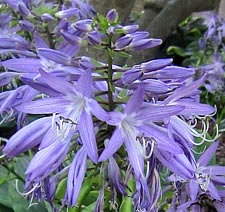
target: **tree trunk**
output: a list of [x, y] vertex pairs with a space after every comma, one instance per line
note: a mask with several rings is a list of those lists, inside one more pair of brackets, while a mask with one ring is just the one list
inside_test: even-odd
[[[169, 0], [164, 6], [158, 14], [150, 21], [148, 20], [147, 23], [149, 23], [144, 30], [149, 32], [152, 38], [159, 38], [163, 40], [163, 41], [175, 30], [179, 23], [189, 16], [194, 12], [199, 11], [212, 10], [216, 8], [221, 0]], [[132, 59], [128, 59], [127, 61], [121, 60], [115, 60], [116, 64], [123, 65], [125, 64], [130, 65], [137, 64], [141, 62], [147, 61], [155, 57], [158, 47], [153, 49], [147, 50], [139, 52], [132, 53], [133, 56]], [[142, 23], [147, 21], [143, 19], [148, 19], [148, 9], [144, 12], [146, 13], [140, 20], [141, 24]], [[142, 25], [145, 26], [145, 24]], [[160, 11], [160, 6], [159, 9]]]

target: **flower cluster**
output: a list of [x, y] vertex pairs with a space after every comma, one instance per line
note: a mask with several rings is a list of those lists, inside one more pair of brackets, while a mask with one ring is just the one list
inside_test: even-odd
[[219, 18], [219, 16], [214, 13], [209, 13], [209, 15], [205, 17], [205, 24], [207, 27], [207, 29], [203, 36], [200, 40], [200, 46], [203, 51], [204, 51], [206, 56], [203, 57], [203, 63], [207, 64], [200, 67], [202, 71], [202, 72], [206, 73], [207, 77], [206, 76], [205, 87], [208, 92], [212, 93], [219, 92], [224, 92], [224, 82], [225, 78], [224, 65], [224, 51], [225, 47], [224, 43], [225, 31], [225, 23], [223, 19]]
[[[208, 120], [215, 111], [214, 107], [199, 102], [199, 87], [205, 80], [205, 74], [193, 81], [196, 69], [175, 66], [169, 58], [147, 61], [130, 67], [113, 64], [113, 60], [116, 55], [129, 56], [129, 52], [152, 48], [161, 44], [161, 39], [149, 38], [148, 32], [138, 30], [137, 24], [124, 26], [119, 23], [117, 13], [113, 8], [104, 16], [97, 14], [87, 1], [72, 0], [65, 4], [57, 5], [48, 1], [44, 4], [40, 1], [20, 1], [4, 0], [0, 21], [0, 40], [1, 66], [4, 71], [0, 75], [0, 84], [4, 90], [0, 95], [2, 123], [17, 119], [17, 132], [9, 138], [2, 151], [10, 160], [31, 149], [35, 153], [27, 168], [25, 190], [30, 191], [39, 199], [50, 201], [55, 208], [54, 199], [59, 182], [66, 178], [67, 183], [62, 205], [81, 207], [78, 203], [80, 192], [87, 181], [92, 182], [91, 188], [98, 183], [91, 180], [92, 175], [101, 180], [97, 187], [100, 191], [94, 211], [102, 211], [104, 206], [104, 191], [111, 187], [111, 202], [113, 207], [124, 204], [118, 196], [129, 197], [134, 211], [157, 211], [160, 197], [162, 192], [160, 174], [163, 170], [168, 169], [168, 183], [172, 182], [175, 194], [168, 211], [174, 211], [194, 206], [203, 193], [216, 201], [215, 207], [225, 209], [223, 202], [224, 190], [218, 189], [224, 187], [224, 167], [216, 166], [207, 166], [219, 143], [214, 142], [196, 162], [193, 151], [198, 143], [194, 138], [198, 137], [203, 142], [207, 141]], [[83, 47], [93, 51], [104, 51], [108, 63], [78, 54]], [[202, 134], [194, 129], [193, 122], [202, 120], [203, 128]], [[17, 28], [11, 27], [12, 20], [18, 22]], [[20, 15], [13, 17], [8, 8]], [[135, 184], [133, 188], [129, 185], [132, 180]], [[30, 121], [31, 115], [35, 119]]]

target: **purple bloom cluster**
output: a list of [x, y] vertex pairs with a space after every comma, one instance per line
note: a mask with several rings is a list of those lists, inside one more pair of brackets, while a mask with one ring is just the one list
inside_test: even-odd
[[225, 87], [224, 86], [225, 82], [224, 59], [224, 51], [225, 47], [224, 43], [225, 31], [225, 21], [216, 14], [214, 12], [207, 14], [209, 15], [205, 17], [205, 24], [207, 27], [207, 29], [204, 35], [200, 40], [200, 45], [201, 49], [205, 51], [209, 51], [210, 48], [212, 52], [209, 57], [203, 60], [204, 65], [200, 67], [202, 72], [206, 74], [205, 84], [204, 85], [208, 92], [213, 93], [217, 92], [216, 91], [220, 92], [224, 92]]
[[[98, 175], [105, 173], [96, 206], [95, 211], [103, 210], [104, 192], [107, 180], [112, 189], [112, 199], [116, 202], [115, 192], [126, 197], [128, 190], [128, 181], [134, 179], [135, 187], [132, 197], [134, 211], [158, 211], [157, 203], [161, 195], [161, 189], [160, 172], [164, 169], [168, 169], [168, 180], [172, 182], [177, 195], [173, 199], [169, 211], [185, 210], [189, 207], [193, 208], [199, 197], [204, 194], [215, 200], [215, 207], [220, 211], [224, 211], [224, 167], [208, 165], [213, 154], [218, 146], [218, 142], [213, 143], [197, 161], [192, 151], [197, 143], [194, 137], [198, 137], [205, 142], [207, 132], [207, 120], [214, 112], [214, 107], [199, 102], [199, 87], [204, 81], [206, 76], [202, 75], [197, 81], [192, 80], [196, 69], [176, 66], [172, 64], [172, 60], [167, 58], [148, 61], [129, 67], [121, 67], [113, 63], [114, 55], [121, 52], [137, 51], [154, 47], [162, 44], [160, 39], [149, 38], [149, 33], [142, 31], [138, 31], [138, 25], [121, 26], [118, 22], [118, 15], [115, 10], [110, 10], [105, 17], [96, 14], [92, 6], [86, 1], [73, 0], [55, 11], [55, 5], [47, 2], [43, 11], [41, 2], [35, 1], [32, 6], [26, 1], [2, 1], [23, 17], [17, 29], [11, 29], [9, 24], [13, 17], [8, 14], [2, 14], [0, 18], [0, 51], [2, 59], [1, 66], [6, 71], [0, 74], [0, 84], [6, 88], [10, 85], [13, 89], [4, 91], [0, 95], [0, 112], [4, 122], [17, 118], [18, 130], [8, 141], [3, 150], [3, 154], [9, 158], [13, 158], [35, 147], [36, 151], [26, 171], [26, 180], [25, 191], [41, 185], [46, 193], [41, 197], [49, 201], [53, 201], [58, 183], [68, 171], [66, 190], [63, 203], [72, 206], [76, 205], [83, 182], [89, 174], [88, 170], [89, 166], [99, 167]], [[105, 52], [108, 58], [108, 64], [88, 57], [79, 55], [79, 49], [88, 47], [95, 47]], [[191, 124], [200, 117], [204, 127], [203, 133], [199, 133]], [[20, 31], [26, 32], [33, 38], [29, 41], [21, 36]], [[30, 114], [42, 116], [27, 124]], [[21, 82], [15, 85], [14, 80]], [[47, 8], [52, 12], [46, 13]]]

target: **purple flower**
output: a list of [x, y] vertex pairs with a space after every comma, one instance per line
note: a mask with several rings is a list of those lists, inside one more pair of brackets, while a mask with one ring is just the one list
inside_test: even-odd
[[9, 72], [3, 72], [5, 73], [1, 73], [0, 76], [0, 86], [2, 86], [6, 85], [12, 81], [12, 79], [13, 79], [17, 78], [20, 74], [19, 73]]
[[71, 0], [71, 3], [72, 7], [79, 8], [80, 11], [79, 12], [80, 19], [91, 18], [95, 15], [96, 15], [96, 12], [92, 5], [90, 4], [88, 0], [83, 1], [79, 0]]
[[172, 152], [180, 153], [182, 152], [179, 148], [173, 141], [169, 141], [169, 138], [166, 139], [162, 137], [160, 138], [161, 134], [157, 135], [157, 130], [153, 131], [155, 130], [150, 126], [145, 124], [151, 121], [158, 121], [177, 113], [183, 109], [183, 107], [166, 107], [151, 106], [141, 110], [140, 111], [144, 96], [144, 88], [141, 84], [131, 98], [124, 109], [124, 113], [116, 112], [111, 112], [111, 118], [107, 122], [108, 124], [116, 126], [116, 128], [108, 144], [100, 156], [99, 161], [106, 160], [116, 152], [124, 142], [127, 150], [129, 159], [132, 166], [134, 170], [135, 176], [138, 180], [142, 176], [144, 176], [144, 157], [146, 157], [146, 153], [145, 146], [135, 139], [140, 135], [144, 134], [149, 137], [153, 137], [156, 141], [159, 147], [167, 149]]
[[125, 196], [126, 195], [125, 186], [123, 182], [122, 181], [122, 180], [119, 168], [117, 164], [115, 159], [112, 157], [109, 158], [108, 170], [108, 174], [112, 189], [113, 188], [114, 188], [123, 195]]
[[5, 120], [3, 121], [7, 121], [9, 119], [13, 118], [18, 112], [15, 108], [24, 102], [29, 101], [37, 95], [37, 91], [33, 89], [26, 85], [19, 87], [14, 90], [6, 91], [2, 93], [0, 93], [0, 104], [1, 102], [0, 110], [0, 114], [2, 114], [6, 113], [4, 118]]
[[16, 108], [19, 110], [27, 113], [38, 114], [47, 114], [58, 113], [66, 119], [71, 120], [71, 123], [76, 123], [80, 134], [83, 144], [86, 149], [88, 155], [92, 160], [93, 162], [97, 162], [98, 156], [93, 124], [92, 118], [92, 114], [99, 118], [100, 120], [105, 121], [108, 119], [108, 115], [95, 100], [91, 98], [92, 92], [92, 81], [91, 72], [87, 69], [81, 76], [76, 85], [74, 86], [66, 81], [47, 73], [43, 71], [40, 71], [41, 75], [47, 84], [53, 89], [60, 93], [58, 96], [54, 96], [35, 101], [27, 102], [22, 105], [23, 106]]
[[108, 11], [106, 17], [108, 21], [112, 23], [116, 21], [118, 17], [118, 14], [116, 10], [114, 9], [112, 9]]
[[63, 38], [68, 42], [74, 45], [82, 46], [84, 42], [84, 40], [80, 37], [69, 33], [63, 30], [60, 31], [60, 32]]
[[32, 23], [26, 20], [23, 20], [19, 22], [20, 27], [24, 30], [29, 31], [33, 31], [35, 27], [34, 26]]
[[18, 10], [20, 14], [24, 17], [28, 17], [31, 18], [32, 16], [32, 15], [28, 8], [27, 8], [25, 4], [23, 4], [19, 3], [17, 7], [18, 7]]
[[[210, 162], [217, 148], [219, 143], [215, 142], [202, 154], [197, 162], [194, 161], [193, 164], [195, 170], [194, 173], [194, 177], [187, 181], [186, 190], [187, 194], [187, 196], [191, 199], [187, 201], [186, 200], [183, 204], [181, 203], [179, 207], [178, 205], [178, 210], [183, 210], [189, 208], [197, 207], [199, 198], [203, 195], [203, 194], [208, 196], [214, 200], [214, 205], [217, 209], [217, 207], [221, 207], [220, 201], [222, 200], [220, 195], [220, 191], [224, 191], [223, 187], [225, 183], [225, 176], [224, 178], [225, 169], [223, 166], [219, 166], [215, 165], [214, 166], [208, 165]], [[169, 180], [173, 181], [177, 181], [186, 182], [186, 181], [182, 181], [185, 180], [174, 175], [173, 175], [169, 177]], [[219, 188], [221, 189], [217, 189], [217, 187]]]
[[55, 16], [58, 18], [68, 18], [73, 17], [73, 16], [78, 14], [79, 10], [80, 9], [75, 8], [71, 8], [69, 9], [63, 10], [56, 13]]
[[92, 31], [92, 19], [83, 19], [85, 20], [81, 20], [74, 23], [73, 26], [79, 30], [86, 32], [88, 32]]
[[57, 140], [49, 146], [40, 150], [35, 154], [30, 163], [25, 173], [27, 175], [26, 182], [26, 188], [29, 188], [32, 182], [34, 183], [38, 183], [44, 179], [61, 165], [69, 149], [70, 145], [70, 140], [72, 136], [70, 133], [65, 139], [61, 140]]
[[215, 93], [215, 91], [222, 91], [222, 90], [224, 87], [224, 72], [225, 74], [224, 67], [225, 63], [223, 61], [222, 55], [218, 54], [212, 57], [212, 63], [201, 67], [202, 72], [206, 74], [205, 82], [204, 85], [207, 90], [211, 93]]
[[133, 194], [134, 207], [134, 211], [145, 211], [149, 209], [151, 202], [149, 190], [146, 180], [147, 179], [141, 178], [138, 180], [136, 180], [136, 191], [134, 195]]
[[121, 30], [126, 34], [128, 34], [133, 33], [137, 31], [139, 27], [138, 25], [125, 25], [127, 26], [123, 26]]
[[131, 43], [132, 39], [133, 38], [129, 35], [127, 35], [120, 37], [115, 43], [115, 49], [118, 50], [124, 49], [126, 47]]
[[137, 40], [139, 39], [132, 40], [132, 42], [124, 49], [129, 50], [136, 51], [145, 49], [150, 48], [151, 48], [161, 45], [162, 41], [161, 39], [156, 39], [150, 38], [152, 39], [143, 39]]
[[101, 43], [103, 36], [102, 34], [97, 31], [92, 31], [88, 33], [88, 39], [91, 45], [99, 45]]
[[54, 17], [47, 13], [43, 13], [41, 16], [41, 19], [46, 22], [54, 20]]
[[[145, 73], [151, 72], [156, 73], [152, 71], [159, 71], [165, 67], [171, 64], [172, 63], [172, 59], [158, 59], [156, 60], [152, 60], [148, 62], [140, 64], [141, 65], [136, 65], [130, 69], [128, 70], [124, 73], [122, 78], [124, 83], [127, 84], [132, 82], [136, 80], [137, 79], [141, 79], [142, 76], [143, 77]], [[176, 68], [179, 70], [176, 70], [177, 73], [181, 71], [183, 69], [180, 69]], [[163, 76], [164, 76], [163, 72], [162, 75]], [[171, 67], [170, 71], [172, 69]]]
[[84, 147], [82, 147], [75, 155], [73, 160], [70, 166], [69, 173], [68, 172], [67, 186], [66, 195], [65, 193], [64, 201], [69, 202], [67, 203], [71, 206], [75, 206], [77, 201], [80, 190], [84, 179], [86, 170], [87, 162], [87, 156], [86, 151]]
[[100, 191], [97, 199], [95, 209], [94, 207], [94, 212], [103, 212], [104, 206], [104, 187], [103, 185]]
[[44, 118], [38, 119], [24, 127], [12, 136], [8, 141], [6, 145], [3, 150], [3, 153], [7, 155], [10, 159], [36, 146], [41, 142], [44, 135], [48, 130], [51, 126], [51, 117], [46, 117]]

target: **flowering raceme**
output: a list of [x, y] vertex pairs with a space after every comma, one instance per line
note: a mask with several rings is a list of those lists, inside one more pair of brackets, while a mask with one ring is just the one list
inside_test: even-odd
[[[206, 174], [215, 184], [224, 185], [223, 178], [217, 175], [219, 168], [211, 168], [206, 164], [200, 163], [203, 159], [196, 161], [192, 151], [196, 145], [195, 136], [206, 140], [207, 128], [201, 135], [189, 124], [201, 116], [208, 117], [215, 112], [214, 107], [199, 102], [199, 92], [198, 88], [204, 81], [205, 75], [194, 81], [195, 68], [174, 66], [172, 59], [168, 58], [145, 61], [132, 67], [120, 66], [112, 63], [115, 55], [121, 53], [127, 54], [131, 51], [137, 51], [155, 47], [162, 43], [161, 39], [149, 38], [148, 32], [138, 30], [138, 25], [121, 26], [118, 21], [118, 15], [114, 9], [109, 11], [105, 17], [97, 14], [88, 1], [73, 0], [58, 7], [50, 3], [46, 3], [44, 10], [40, 0], [31, 5], [24, 1], [17, 3], [13, 1], [2, 1], [13, 11], [18, 11], [23, 19], [17, 30], [13, 29], [15, 33], [14, 37], [2, 38], [4, 33], [0, 31], [0, 39], [4, 39], [0, 45], [2, 56], [1, 66], [5, 73], [0, 73], [0, 81], [4, 91], [0, 95], [0, 113], [3, 118], [2, 122], [6, 123], [13, 119], [18, 121], [18, 130], [9, 139], [2, 150], [3, 155], [11, 159], [20, 155], [27, 155], [28, 149], [34, 154], [25, 172], [26, 176], [25, 191], [37, 194], [40, 190], [44, 190], [39, 198], [49, 201], [54, 210], [59, 206], [56, 202], [57, 195], [61, 192], [61, 208], [77, 206], [80, 212], [85, 205], [85, 198], [96, 199], [94, 211], [107, 210], [111, 207], [123, 207], [124, 199], [131, 203], [131, 211], [157, 211], [159, 199], [162, 193], [160, 173], [166, 169], [170, 180], [176, 184], [180, 182], [190, 188], [193, 183], [200, 183], [197, 175]], [[94, 51], [105, 51], [108, 62], [97, 61], [97, 59], [79, 55], [80, 49], [93, 47]], [[223, 197], [213, 196], [213, 191], [208, 188], [203, 190], [201, 182], [195, 196], [188, 194], [192, 201], [187, 207], [196, 201], [197, 195], [209, 191], [211, 196], [220, 202]], [[3, 14], [1, 18], [1, 27], [8, 31], [13, 30], [8, 27], [12, 17], [6, 14], [7, 22], [3, 24]], [[201, 157], [206, 157], [218, 143], [214, 143]], [[17, 32], [25, 32], [33, 39], [27, 40]], [[66, 180], [65, 188], [62, 192], [59, 187]], [[104, 198], [111, 202], [111, 206], [104, 204]], [[37, 23], [45, 25], [45, 33], [41, 27]], [[19, 45], [10, 45], [11, 39]], [[171, 206], [179, 209], [179, 205], [174, 206], [172, 201]], [[99, 192], [98, 197], [93, 191]], [[35, 120], [30, 122], [30, 116]], [[110, 185], [112, 192], [107, 189]], [[10, 85], [11, 89], [7, 90]]]

